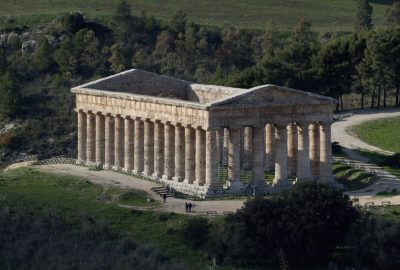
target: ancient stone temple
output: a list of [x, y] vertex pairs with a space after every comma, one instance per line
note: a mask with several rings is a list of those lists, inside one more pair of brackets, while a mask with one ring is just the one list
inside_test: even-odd
[[333, 183], [331, 163], [331, 130], [332, 116], [335, 100], [328, 97], [273, 85], [264, 85], [248, 89], [196, 84], [178, 79], [137, 70], [130, 70], [125, 72], [73, 88], [72, 92], [76, 94], [76, 111], [78, 115], [78, 163], [90, 166], [96, 166], [120, 171], [160, 181], [179, 191], [200, 196], [210, 196], [224, 194], [238, 194], [246, 192], [269, 192], [291, 186], [294, 182], [313, 181]]

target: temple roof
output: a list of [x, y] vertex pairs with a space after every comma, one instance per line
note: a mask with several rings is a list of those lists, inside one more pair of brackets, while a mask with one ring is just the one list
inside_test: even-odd
[[284, 87], [268, 84], [255, 87], [248, 89], [226, 87], [222, 86], [198, 84], [171, 77], [148, 72], [136, 69], [132, 69], [127, 71], [72, 88], [72, 92], [85, 94], [116, 97], [133, 100], [141, 100], [145, 99], [150, 102], [163, 103], [172, 103], [176, 105], [206, 109], [221, 107], [242, 106], [262, 107], [276, 105], [303, 104], [335, 104], [336, 100], [332, 98]]

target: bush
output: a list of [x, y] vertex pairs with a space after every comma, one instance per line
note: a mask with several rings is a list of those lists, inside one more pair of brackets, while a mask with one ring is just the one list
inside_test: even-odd
[[297, 269], [318, 266], [323, 266], [327, 264], [335, 248], [344, 241], [343, 236], [358, 216], [357, 211], [353, 208], [348, 196], [343, 196], [340, 191], [326, 185], [311, 183], [297, 185], [294, 189], [267, 199], [263, 198], [257, 198], [248, 200], [243, 208], [236, 213], [227, 217], [222, 233], [221, 242], [216, 244], [222, 246], [224, 251], [223, 257], [235, 265], [273, 265], [277, 265], [283, 258], [288, 261], [290, 267]]
[[394, 168], [400, 168], [400, 153], [396, 153], [392, 155], [385, 158], [380, 164], [382, 166], [386, 166]]
[[183, 228], [181, 232], [184, 242], [189, 246], [194, 249], [198, 249], [204, 247], [206, 244], [209, 238], [209, 236], [211, 225], [208, 220], [208, 219], [201, 217], [194, 217], [188, 221]]
[[340, 146], [339, 142], [332, 142], [332, 153], [335, 154], [339, 154], [343, 153], [343, 149], [341, 145]]
[[373, 218], [365, 216], [356, 223], [355, 223], [350, 231], [348, 241], [348, 245], [353, 247], [350, 251], [350, 257], [346, 262], [353, 262], [355, 268], [358, 269], [394, 270], [400, 269], [400, 245], [399, 241], [400, 237], [400, 223], [386, 220], [382, 218]]

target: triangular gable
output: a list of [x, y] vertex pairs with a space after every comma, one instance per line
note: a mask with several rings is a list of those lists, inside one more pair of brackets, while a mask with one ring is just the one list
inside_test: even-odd
[[289, 88], [272, 85], [264, 85], [256, 87], [247, 90], [243, 92], [216, 102], [210, 103], [209, 106], [214, 107], [237, 105], [251, 105], [252, 107], [277, 105], [304, 104], [335, 104], [336, 100], [332, 98], [319, 95], [308, 92], [301, 91]]

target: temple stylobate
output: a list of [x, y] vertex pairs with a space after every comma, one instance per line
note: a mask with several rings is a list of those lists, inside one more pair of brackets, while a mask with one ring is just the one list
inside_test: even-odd
[[169, 77], [138, 70], [131, 70], [73, 88], [72, 92], [76, 94], [76, 110], [78, 114], [78, 163], [90, 166], [98, 166], [158, 180], [181, 192], [201, 196], [210, 196], [224, 194], [240, 194], [251, 190], [264, 193], [288, 187], [295, 182], [310, 181], [333, 183], [331, 163], [331, 133], [332, 113], [336, 101], [331, 98], [310, 93], [273, 85], [264, 85], [248, 89], [243, 89], [197, 84]]

